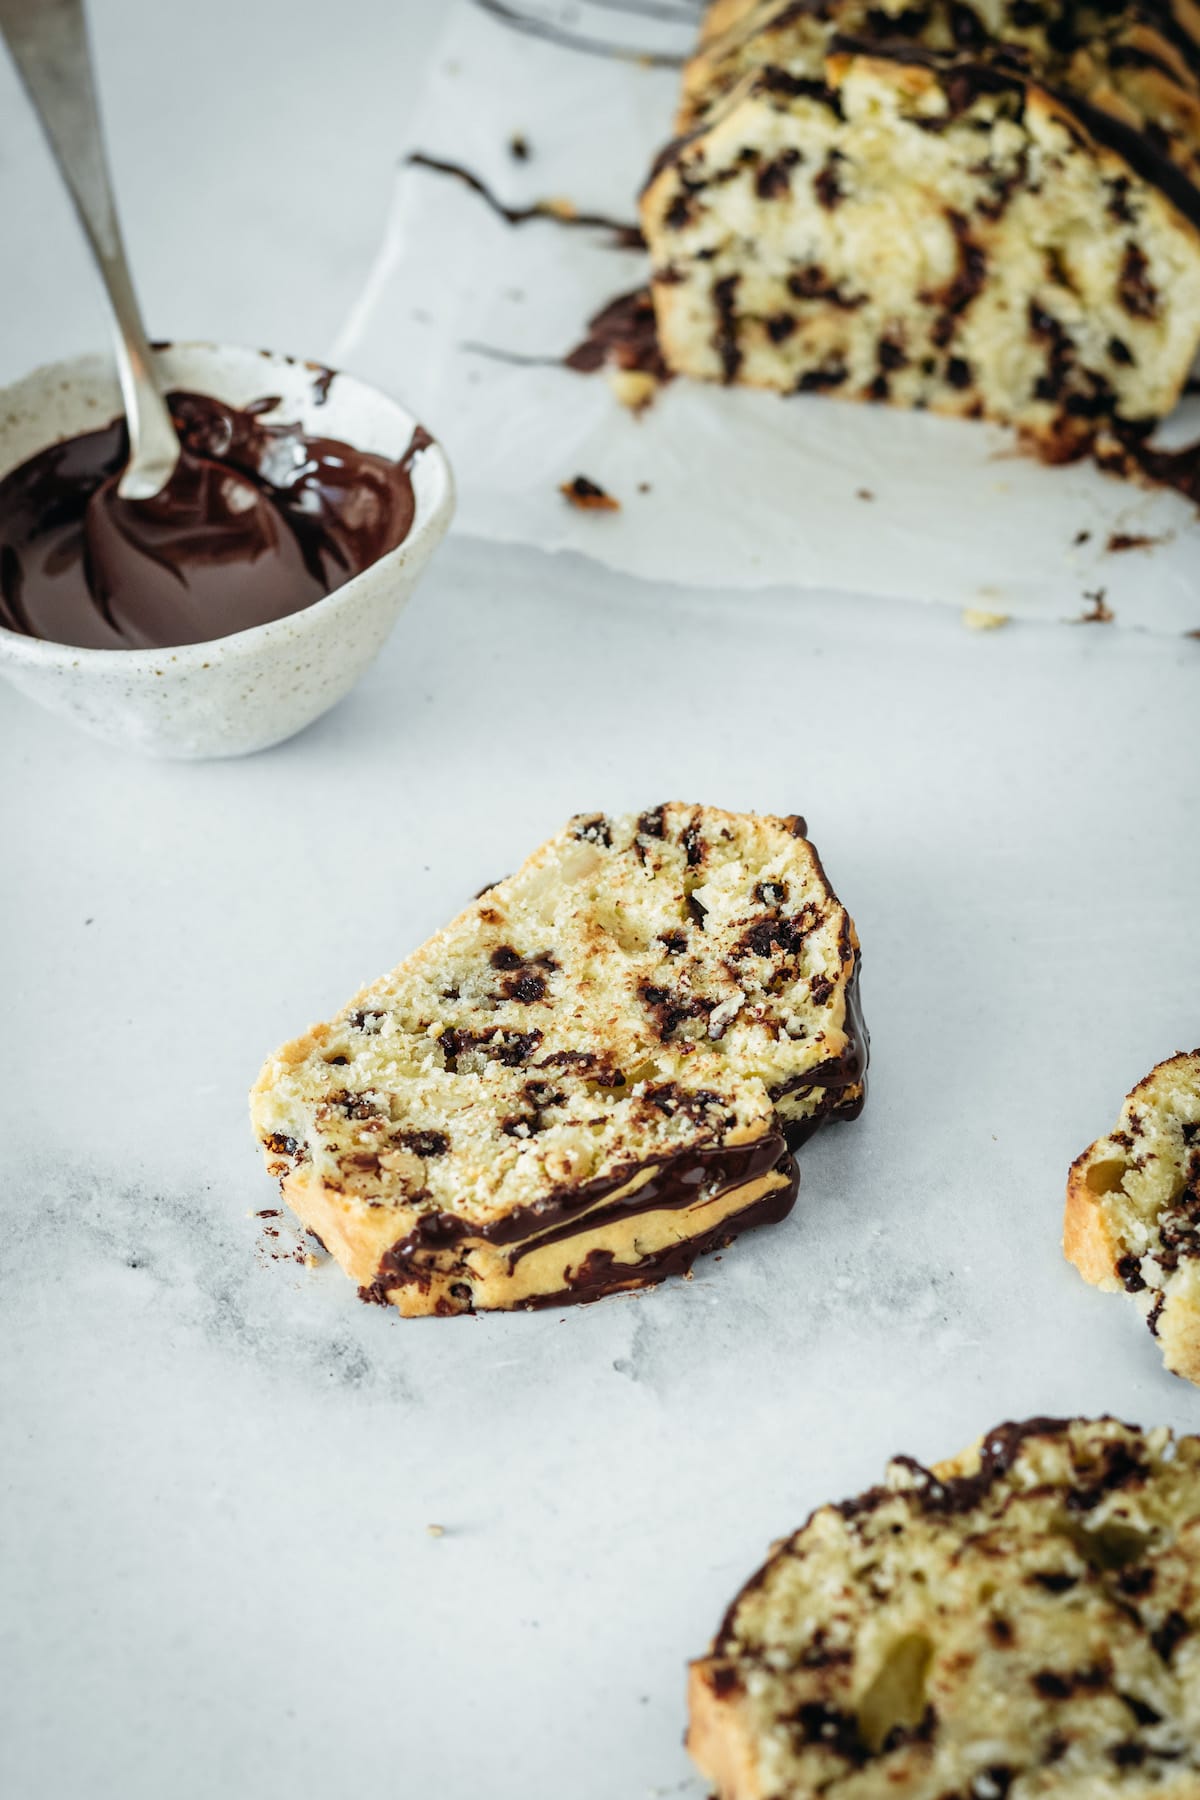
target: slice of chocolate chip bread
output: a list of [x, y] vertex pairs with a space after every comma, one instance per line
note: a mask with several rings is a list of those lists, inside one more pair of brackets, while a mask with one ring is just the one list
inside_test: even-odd
[[1198, 1800], [1200, 1773], [1200, 1439], [1102, 1421], [1036, 1419], [1000, 1427], [955, 1459], [926, 1470], [907, 1456], [891, 1463], [884, 1486], [817, 1513], [780, 1545], [734, 1601], [708, 1655], [691, 1666], [689, 1749], [722, 1800], [1032, 1800], [1036, 1797]]
[[580, 816], [401, 965], [358, 995], [336, 1019], [286, 1046], [268, 1062], [252, 1095], [253, 1123], [287, 1201], [365, 1292], [411, 1315], [557, 1303], [654, 1283], [751, 1225], [781, 1219], [793, 1205], [799, 1176], [790, 1151], [824, 1119], [856, 1117], [863, 1101], [867, 1040], [857, 1007], [858, 938], [797, 818], [755, 817], [672, 803], [634, 817]]
[[1112, 1291], [1122, 1287], [1135, 1298], [1170, 1370], [1200, 1385], [1200, 1052], [1178, 1054], [1158, 1065], [1126, 1098], [1117, 1127], [1078, 1157], [1069, 1173], [1064, 1224], [1064, 1252], [1089, 1282]]
[[794, 392], [814, 391], [1013, 422], [1052, 460], [1075, 455], [1100, 435], [1111, 448], [1172, 410], [1200, 342], [1200, 16], [1193, 5], [1137, 0], [884, 0], [717, 0], [685, 82], [678, 137], [660, 156], [641, 203], [662, 352], [673, 372]]

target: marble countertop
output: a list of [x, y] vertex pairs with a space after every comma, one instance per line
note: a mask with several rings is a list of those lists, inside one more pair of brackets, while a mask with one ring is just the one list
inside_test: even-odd
[[[1199, 1041], [1200, 644], [1089, 625], [968, 632], [950, 610], [776, 592], [734, 595], [641, 585], [578, 560], [451, 540], [355, 695], [290, 745], [242, 763], [144, 763], [78, 736], [7, 688], [0, 691], [3, 768], [4, 1223], [0, 1275], [0, 1790], [18, 1800], [320, 1796], [357, 1791], [611, 1800], [703, 1794], [682, 1750], [683, 1670], [769, 1542], [821, 1501], [868, 1485], [894, 1449], [934, 1459], [1006, 1416], [1091, 1410], [1194, 1427], [1197, 1395], [1167, 1374], [1131, 1307], [1085, 1288], [1057, 1248], [1065, 1169], [1154, 1061]], [[803, 814], [862, 935], [873, 1088], [864, 1117], [807, 1145], [795, 1214], [660, 1290], [561, 1313], [411, 1323], [359, 1303], [336, 1267], [295, 1261], [296, 1235], [253, 1215], [275, 1204], [246, 1123], [245, 1094], [266, 1051], [389, 965], [578, 808], [635, 809], [668, 797]], [[434, 32], [425, 8], [359, 0], [335, 35], [315, 6], [162, 3], [149, 41], [135, 0], [98, 0], [96, 12], [115, 156], [153, 330], [264, 343], [320, 357], [371, 259], [397, 126]], [[7, 243], [2, 373], [103, 341], [103, 319], [30, 123], [0, 68], [0, 213]]]

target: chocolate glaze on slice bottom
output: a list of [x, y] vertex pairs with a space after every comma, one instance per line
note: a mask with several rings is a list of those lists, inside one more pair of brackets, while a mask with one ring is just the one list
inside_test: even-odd
[[431, 1214], [383, 1254], [374, 1281], [359, 1288], [360, 1298], [369, 1303], [390, 1304], [389, 1291], [412, 1285], [424, 1288], [450, 1274], [442, 1258], [457, 1251], [463, 1260], [460, 1305], [445, 1305], [445, 1312], [474, 1311], [468, 1256], [471, 1239], [510, 1245], [509, 1272], [526, 1255], [552, 1241], [591, 1234], [606, 1224], [638, 1214], [695, 1205], [707, 1180], [711, 1202], [772, 1170], [786, 1178], [786, 1185], [772, 1190], [704, 1232], [656, 1250], [635, 1262], [619, 1262], [612, 1250], [595, 1246], [568, 1275], [563, 1287], [519, 1301], [513, 1309], [529, 1311], [591, 1301], [616, 1292], [654, 1285], [673, 1275], [688, 1273], [697, 1256], [725, 1247], [745, 1230], [784, 1219], [796, 1201], [800, 1177], [792, 1154], [826, 1122], [857, 1119], [865, 1100], [865, 1075], [869, 1043], [858, 994], [858, 959], [847, 990], [847, 1049], [775, 1097], [809, 1091], [822, 1094], [820, 1103], [808, 1116], [777, 1120], [777, 1129], [749, 1145], [732, 1148], [717, 1144], [695, 1149], [663, 1162], [628, 1201], [604, 1199], [628, 1183], [629, 1170], [601, 1185], [589, 1183], [532, 1216], [523, 1209], [489, 1230], [451, 1213]]
[[[590, 1195], [598, 1203], [565, 1223], [562, 1216], [511, 1248], [509, 1270], [531, 1251], [559, 1239], [593, 1234], [599, 1228], [636, 1215], [693, 1207], [700, 1201], [713, 1202], [774, 1172], [786, 1181], [705, 1232], [668, 1246], [632, 1263], [617, 1263], [613, 1252], [598, 1246], [574, 1270], [568, 1265], [567, 1285], [548, 1294], [532, 1296], [517, 1303], [523, 1309], [590, 1300], [625, 1287], [650, 1285], [688, 1268], [698, 1253], [717, 1248], [751, 1226], [780, 1221], [794, 1206], [800, 1174], [781, 1130], [772, 1131], [745, 1146], [704, 1146], [665, 1161], [626, 1202], [616, 1199], [604, 1205], [604, 1191]], [[400, 1240], [382, 1256], [375, 1281], [359, 1289], [360, 1299], [387, 1305], [389, 1291], [410, 1285], [426, 1287], [435, 1279], [453, 1279], [455, 1271], [436, 1259], [454, 1246], [462, 1258], [464, 1310], [471, 1310], [465, 1221], [458, 1222], [464, 1229], [456, 1247], [447, 1232], [436, 1251], [417, 1231]], [[613, 1194], [628, 1182], [628, 1175], [605, 1186]], [[471, 1235], [485, 1241], [490, 1234], [478, 1227]], [[703, 1192], [706, 1176], [712, 1191]]]
[[792, 1173], [789, 1185], [761, 1196], [741, 1211], [728, 1217], [708, 1232], [663, 1249], [633, 1264], [617, 1263], [611, 1251], [594, 1248], [577, 1268], [570, 1271], [568, 1285], [556, 1292], [533, 1297], [522, 1303], [520, 1310], [532, 1311], [570, 1304], [585, 1303], [616, 1293], [654, 1285], [674, 1275], [687, 1275], [697, 1257], [728, 1247], [742, 1232], [758, 1225], [778, 1223], [792, 1210], [800, 1177], [789, 1154], [777, 1166], [781, 1173]]

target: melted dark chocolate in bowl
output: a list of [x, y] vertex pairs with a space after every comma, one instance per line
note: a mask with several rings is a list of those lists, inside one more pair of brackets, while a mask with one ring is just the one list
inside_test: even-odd
[[330, 438], [308, 437], [297, 423], [268, 423], [261, 417], [279, 403], [268, 397], [240, 410], [205, 396], [175, 392], [167, 397], [184, 448], [180, 465], [164, 492], [147, 502], [122, 501], [116, 486], [129, 454], [123, 420], [52, 446], [0, 480], [0, 625], [24, 635], [86, 648], [157, 648], [204, 642], [297, 613], [349, 581], [405, 541], [416, 513], [410, 465], [429, 439], [419, 430], [398, 462]]
[[129, 501], [119, 495], [116, 475], [104, 482], [88, 500], [83, 519], [84, 561], [90, 596], [108, 625], [129, 645], [202, 641], [284, 616], [323, 597], [328, 590], [307, 566], [300, 543], [266, 493], [234, 468], [195, 456], [185, 450], [167, 488], [150, 500]]

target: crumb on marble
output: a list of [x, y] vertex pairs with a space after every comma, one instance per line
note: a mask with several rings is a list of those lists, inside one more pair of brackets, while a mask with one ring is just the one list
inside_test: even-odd
[[961, 619], [963, 624], [967, 629], [978, 632], [990, 631], [1001, 628], [1010, 621], [1010, 614], [976, 607], [967, 607], [962, 610]]

